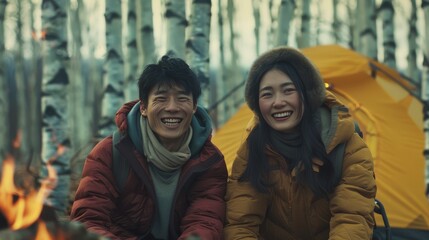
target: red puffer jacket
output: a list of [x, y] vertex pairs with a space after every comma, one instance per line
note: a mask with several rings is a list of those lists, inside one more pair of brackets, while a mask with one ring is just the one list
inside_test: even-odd
[[[135, 170], [131, 170], [127, 179], [125, 186], [120, 194], [116, 185], [112, 170], [112, 137], [108, 137], [97, 144], [88, 156], [85, 163], [80, 184], [77, 191], [71, 214], [71, 219], [76, 221], [83, 222], [89, 230], [112, 239], [139, 239], [145, 235], [145, 239], [151, 239], [150, 232], [156, 209], [155, 190], [150, 175], [146, 159], [134, 145], [131, 139], [128, 135], [118, 143], [117, 147], [123, 159], [129, 161], [134, 158], [134, 162], [138, 163], [139, 172], [145, 173], [140, 178]], [[226, 189], [227, 172], [223, 156], [220, 152], [211, 142], [209, 137], [201, 143], [202, 147], [199, 153], [194, 155], [182, 168], [173, 202], [169, 231], [169, 239], [183, 239], [194, 233], [198, 235], [204, 240], [217, 239], [223, 239], [223, 225], [225, 217], [225, 206], [224, 197]], [[135, 103], [129, 103], [120, 110], [116, 120], [120, 130], [126, 130], [126, 114]]]

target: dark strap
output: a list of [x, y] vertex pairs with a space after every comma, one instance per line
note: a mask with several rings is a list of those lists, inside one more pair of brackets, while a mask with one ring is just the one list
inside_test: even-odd
[[129, 171], [129, 163], [121, 158], [119, 151], [116, 147], [116, 146], [119, 142], [121, 139], [121, 135], [119, 131], [115, 130], [112, 137], [113, 159], [112, 158], [113, 165], [112, 163], [114, 178], [115, 176], [115, 181], [120, 193], [123, 191], [127, 178]]
[[339, 183], [341, 179], [342, 175], [342, 170], [344, 157], [345, 147], [346, 142], [344, 142], [339, 144], [329, 153], [328, 157], [332, 163], [334, 170], [335, 178], [335, 182], [334, 186], [337, 186]]

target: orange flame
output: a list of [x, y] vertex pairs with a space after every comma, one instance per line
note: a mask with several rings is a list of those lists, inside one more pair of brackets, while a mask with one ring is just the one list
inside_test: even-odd
[[[27, 227], [37, 220], [41, 212], [43, 205], [43, 201], [45, 197], [47, 188], [46, 183], [42, 183], [41, 188], [37, 191], [33, 189], [28, 194], [24, 194], [24, 191], [15, 187], [13, 177], [15, 166], [12, 156], [8, 155], [3, 163], [3, 171], [0, 186], [0, 203], [0, 210], [4, 215], [9, 224], [11, 229], [14, 230]], [[17, 198], [17, 200], [13, 199]]]

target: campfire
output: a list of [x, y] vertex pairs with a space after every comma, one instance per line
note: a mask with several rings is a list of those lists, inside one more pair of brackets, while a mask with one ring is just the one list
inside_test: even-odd
[[[48, 173], [48, 177], [37, 183], [29, 184], [24, 184], [24, 188], [15, 186], [16, 171], [15, 160], [12, 155], [7, 155], [3, 162], [0, 183], [0, 239], [33, 240], [71, 240], [73, 239], [86, 240], [106, 239], [95, 234], [88, 232], [83, 225], [77, 222], [58, 220], [54, 208], [44, 204], [46, 198], [55, 186], [57, 179], [55, 169], [49, 164], [47, 165]], [[27, 177], [32, 174], [26, 173]], [[58, 152], [62, 151], [61, 147]]]

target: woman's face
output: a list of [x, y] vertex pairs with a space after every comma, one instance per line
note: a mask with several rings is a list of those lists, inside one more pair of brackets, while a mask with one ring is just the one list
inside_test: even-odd
[[262, 78], [259, 87], [259, 107], [263, 117], [270, 127], [277, 131], [288, 132], [296, 128], [301, 120], [303, 114], [304, 108], [297, 90], [289, 76], [277, 69], [271, 69]]

